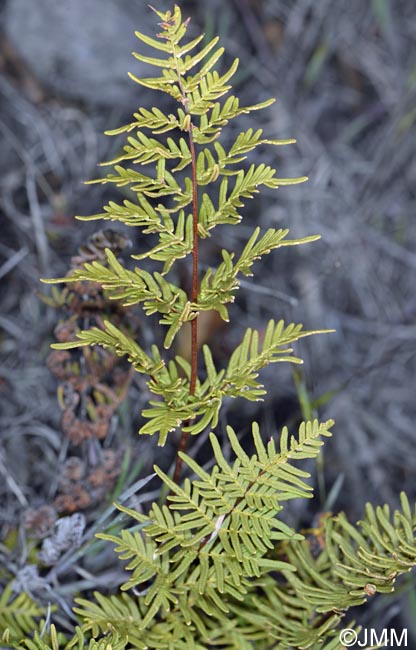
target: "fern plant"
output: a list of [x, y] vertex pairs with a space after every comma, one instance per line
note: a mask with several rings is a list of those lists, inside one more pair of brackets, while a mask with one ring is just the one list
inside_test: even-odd
[[[300, 183], [307, 178], [281, 178], [265, 163], [245, 165], [248, 154], [261, 145], [286, 145], [295, 141], [264, 138], [261, 129], [250, 128], [238, 134], [231, 146], [222, 145], [224, 127], [239, 116], [269, 106], [273, 100], [245, 107], [229, 91], [238, 60], [220, 74], [215, 68], [224, 53], [216, 38], [202, 46], [203, 36], [187, 40], [187, 23], [177, 5], [171, 12], [156, 11], [161, 29], [155, 38], [136, 32], [138, 39], [156, 55], [133, 54], [138, 59], [161, 71], [159, 75], [142, 79], [129, 75], [140, 85], [169, 95], [173, 111], [139, 108], [132, 123], [112, 131], [108, 135], [127, 134], [123, 153], [105, 164], [112, 170], [96, 182], [129, 188], [131, 197], [119, 204], [111, 200], [101, 213], [80, 219], [115, 221], [155, 237], [157, 242], [144, 253], [131, 255], [139, 264], [127, 269], [108, 248], [105, 261], [86, 262], [67, 277], [47, 282], [97, 282], [109, 298], [130, 305], [141, 304], [147, 315], [158, 314], [161, 325], [165, 327], [164, 351], [154, 345], [149, 351], [110, 322], [78, 333], [76, 340], [53, 345], [57, 350], [99, 345], [129, 359], [135, 371], [146, 376], [152, 399], [143, 414], [142, 434], [157, 435], [161, 447], [176, 430], [181, 435], [173, 477], [155, 467], [156, 474], [169, 493], [165, 503], [153, 503], [146, 514], [123, 506], [118, 506], [135, 524], [117, 534], [100, 533], [127, 563], [128, 578], [117, 595], [95, 594], [95, 600], [79, 599], [75, 610], [81, 624], [72, 640], [60, 641], [53, 625], [45, 635], [15, 642], [13, 647], [43, 650], [86, 647], [126, 648], [170, 650], [313, 648], [331, 650], [341, 647], [336, 630], [346, 611], [380, 592], [391, 592], [396, 578], [416, 565], [415, 512], [402, 494], [402, 509], [391, 515], [388, 508], [367, 508], [364, 520], [354, 527], [343, 514], [330, 515], [306, 538], [285, 523], [280, 514], [289, 499], [312, 497], [307, 473], [297, 463], [318, 456], [323, 440], [331, 435], [332, 421], [302, 423], [295, 434], [285, 429], [265, 442], [256, 422], [252, 426], [253, 454], [245, 452], [234, 429], [227, 427], [227, 437], [235, 459], [224, 456], [222, 440], [213, 432], [209, 433], [215, 465], [207, 472], [186, 451], [189, 437], [216, 427], [221, 406], [226, 397], [260, 400], [265, 391], [257, 376], [265, 365], [278, 362], [302, 363], [291, 347], [303, 337], [318, 333], [294, 324], [270, 321], [263, 334], [249, 328], [223, 368], [216, 368], [210, 348], [205, 344], [199, 356], [198, 318], [202, 311], [215, 310], [225, 322], [242, 276], [251, 275], [254, 262], [275, 249], [314, 241], [318, 236], [290, 239], [286, 230], [254, 228], [240, 255], [223, 248], [221, 264], [200, 274], [199, 242], [212, 236], [214, 228], [223, 224], [239, 225], [245, 200], [253, 197], [262, 185], [271, 188]], [[191, 328], [191, 362], [169, 352], [179, 331], [188, 322]], [[176, 264], [185, 257], [192, 257], [192, 281], [189, 293], [175, 283]], [[159, 270], [144, 269], [146, 259], [160, 264]]]

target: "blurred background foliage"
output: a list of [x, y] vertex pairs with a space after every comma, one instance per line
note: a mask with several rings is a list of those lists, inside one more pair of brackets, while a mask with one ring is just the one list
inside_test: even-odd
[[[217, 257], [222, 243], [237, 250], [255, 226], [289, 227], [294, 237], [320, 233], [323, 240], [310, 246], [280, 251], [256, 267], [256, 282], [245, 282], [231, 314], [231, 325], [221, 331], [216, 319], [205, 318], [202, 335], [215, 349], [219, 365], [248, 326], [259, 326], [272, 317], [304, 323], [307, 328], [335, 328], [337, 333], [304, 341], [297, 352], [306, 360], [302, 370], [279, 366], [262, 373], [269, 394], [263, 405], [230, 404], [222, 413], [221, 428], [230, 423], [244, 435], [254, 417], [268, 433], [307, 417], [335, 418], [335, 432], [315, 473], [316, 497], [312, 504], [294, 503], [292, 523], [308, 529], [324, 511], [344, 509], [352, 519], [361, 517], [365, 500], [396, 505], [401, 488], [415, 498], [416, 261], [415, 242], [416, 13], [413, 0], [212, 0], [208, 3], [188, 0], [180, 5], [192, 17], [191, 32], [205, 31], [207, 40], [219, 33], [229, 59], [240, 57], [234, 92], [248, 105], [275, 95], [279, 102], [254, 118], [267, 137], [297, 137], [296, 147], [261, 152], [262, 160], [277, 167], [279, 176], [309, 175], [309, 184], [265, 192], [247, 206], [241, 227], [223, 229], [221, 239], [205, 245], [205, 261]], [[58, 373], [47, 370], [49, 347], [63, 313], [39, 300], [39, 276], [63, 276], [75, 255], [91, 254], [93, 225], [74, 222], [73, 215], [99, 213], [105, 200], [121, 198], [104, 187], [83, 186], [82, 181], [97, 176], [97, 163], [116, 154], [121, 141], [101, 134], [128, 121], [134, 109], [167, 101], [130, 82], [126, 74], [150, 75], [130, 54], [139, 47], [133, 29], [154, 33], [155, 17], [142, 0], [73, 0], [64, 4], [49, 0], [1, 0], [0, 5], [0, 493], [0, 585], [13, 578], [15, 591], [29, 590], [41, 605], [51, 601], [58, 605], [57, 622], [68, 630], [72, 595], [122, 580], [111, 551], [92, 541], [92, 533], [109, 517], [112, 497], [131, 498], [137, 477], [149, 474], [155, 458], [155, 442], [136, 436], [140, 412], [148, 397], [144, 383], [133, 378], [126, 402], [111, 402], [103, 441], [91, 435], [75, 447], [60, 419], [67, 374], [56, 399]], [[401, 582], [399, 601], [375, 599], [362, 622], [412, 628], [416, 620], [414, 582]], [[158, 333], [137, 313], [134, 327], [148, 344]], [[72, 529], [76, 515], [79, 535], [68, 547], [55, 541], [65, 526]], [[157, 462], [170, 467], [177, 442], [174, 436]], [[204, 461], [205, 436], [195, 441], [194, 452]], [[135, 249], [142, 247], [139, 234], [127, 232]], [[154, 0], [157, 9], [168, 10], [167, 0]], [[125, 368], [118, 377], [127, 394]], [[44, 562], [52, 544], [53, 562]], [[70, 372], [81, 374], [78, 359]], [[57, 527], [58, 513], [67, 523]], [[186, 340], [178, 350], [186, 355]]]

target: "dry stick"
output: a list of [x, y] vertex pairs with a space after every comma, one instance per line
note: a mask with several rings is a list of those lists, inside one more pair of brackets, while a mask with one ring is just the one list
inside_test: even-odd
[[[196, 160], [195, 147], [192, 134], [193, 126], [192, 122], [189, 123], [189, 147], [191, 155], [192, 173], [192, 203], [193, 225], [193, 247], [192, 252], [193, 264], [191, 297], [191, 302], [196, 303], [198, 299], [198, 211], [197, 182]], [[197, 332], [198, 322], [198, 318], [196, 315], [191, 321], [191, 361], [190, 396], [194, 395], [196, 386], [197, 377], [198, 355], [198, 336]], [[181, 438], [178, 449], [173, 480], [177, 484], [179, 481], [183, 460], [178, 453], [185, 451], [189, 432], [182, 429]]]

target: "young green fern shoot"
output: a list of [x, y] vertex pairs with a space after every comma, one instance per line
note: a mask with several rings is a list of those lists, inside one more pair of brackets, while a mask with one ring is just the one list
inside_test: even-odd
[[[160, 30], [155, 39], [137, 31], [137, 38], [156, 52], [154, 56], [135, 54], [136, 58], [161, 71], [158, 76], [132, 80], [143, 86], [169, 95], [173, 111], [139, 108], [132, 123], [108, 133], [112, 135], [127, 134], [122, 154], [105, 164], [113, 170], [95, 182], [129, 188], [130, 198], [120, 203], [111, 200], [102, 213], [80, 219], [116, 221], [155, 237], [156, 243], [144, 253], [131, 255], [140, 265], [127, 269], [109, 248], [104, 261], [86, 262], [67, 277], [48, 282], [96, 281], [110, 298], [127, 305], [141, 304], [146, 314], [158, 314], [161, 325], [166, 327], [163, 351], [154, 344], [149, 351], [111, 322], [78, 333], [76, 340], [52, 346], [60, 350], [98, 344], [128, 358], [135, 371], [146, 376], [152, 399], [142, 414], [145, 421], [139, 433], [157, 435], [162, 446], [171, 432], [181, 430], [181, 439], [173, 478], [156, 466], [155, 471], [169, 493], [166, 504], [152, 503], [148, 514], [118, 506], [135, 521], [134, 528], [99, 535], [114, 543], [130, 574], [119, 595], [96, 594], [96, 602], [78, 598], [76, 612], [83, 623], [66, 647], [84, 647], [84, 637], [93, 649], [181, 650], [286, 648], [290, 650], [337, 650], [340, 642], [336, 630], [347, 608], [363, 603], [377, 591], [392, 591], [395, 578], [416, 566], [416, 514], [402, 494], [400, 512], [368, 506], [364, 520], [354, 528], [343, 514], [325, 517], [322, 528], [305, 539], [278, 516], [290, 499], [311, 497], [308, 475], [296, 462], [317, 457], [324, 439], [331, 435], [332, 421], [302, 423], [295, 435], [284, 428], [279, 438], [264, 442], [256, 422], [252, 426], [253, 455], [247, 454], [231, 426], [226, 433], [234, 460], [225, 457], [219, 436], [209, 433], [215, 465], [208, 472], [185, 452], [188, 436], [216, 427], [222, 402], [227, 397], [259, 400], [266, 393], [257, 376], [265, 365], [284, 361], [302, 363], [293, 353], [293, 343], [314, 333], [298, 325], [270, 320], [261, 338], [258, 330], [248, 329], [223, 369], [216, 368], [210, 348], [204, 344], [205, 379], [198, 375], [198, 315], [212, 309], [225, 321], [242, 277], [251, 275], [254, 262], [274, 249], [314, 241], [316, 236], [289, 240], [287, 230], [270, 228], [262, 233], [257, 225], [239, 255], [223, 248], [221, 264], [202, 273], [198, 263], [198, 244], [222, 224], [237, 225], [241, 220], [241, 207], [263, 186], [273, 188], [303, 182], [306, 178], [282, 179], [265, 163], [245, 165], [248, 154], [260, 145], [285, 145], [294, 141], [262, 138], [262, 129], [247, 128], [227, 147], [222, 136], [223, 128], [236, 117], [271, 105], [273, 99], [244, 108], [229, 91], [238, 60], [221, 74], [215, 69], [224, 53], [216, 38], [203, 45], [203, 36], [186, 41], [188, 22], [183, 20], [178, 6], [166, 13], [154, 10], [160, 20]], [[187, 322], [191, 324], [191, 363], [179, 355], [167, 357], [177, 334]], [[173, 281], [176, 263], [192, 256], [192, 279], [188, 293]], [[56, 650], [58, 645], [51, 628], [51, 647], [38, 635], [22, 644], [30, 650]], [[162, 264], [159, 271], [145, 270], [142, 265], [146, 259]], [[183, 462], [194, 477], [179, 482]]]
[[[119, 204], [111, 200], [102, 213], [79, 219], [105, 219], [140, 228], [144, 234], [156, 234], [159, 242], [145, 254], [131, 256], [139, 260], [149, 259], [164, 263], [161, 271], [151, 273], [140, 266], [131, 270], [123, 267], [111, 251], [107, 250], [107, 263], [87, 263], [64, 281], [91, 280], [100, 284], [110, 297], [129, 305], [141, 303], [146, 314], [160, 313], [160, 324], [168, 326], [163, 347], [170, 348], [179, 330], [189, 321], [191, 326], [191, 364], [178, 355], [167, 363], [156, 346], [149, 353], [107, 321], [102, 328], [80, 332], [73, 343], [53, 345], [59, 349], [87, 345], [108, 346], [121, 355], [127, 355], [137, 371], [148, 375], [148, 389], [156, 397], [141, 414], [149, 421], [140, 428], [140, 433], [159, 434], [159, 444], [164, 445], [170, 432], [181, 428], [180, 452], [185, 450], [188, 435], [216, 426], [222, 401], [226, 396], [259, 399], [264, 391], [257, 379], [258, 371], [268, 363], [282, 361], [300, 362], [289, 347], [300, 338], [314, 333], [293, 325], [270, 322], [261, 346], [258, 331], [248, 330], [241, 343], [231, 356], [228, 367], [217, 372], [209, 348], [202, 347], [208, 378], [202, 382], [198, 377], [198, 314], [205, 310], [216, 310], [224, 321], [229, 321], [227, 305], [233, 301], [242, 275], [249, 276], [254, 262], [274, 249], [314, 241], [316, 236], [288, 240], [288, 230], [270, 228], [262, 234], [257, 226], [238, 258], [233, 251], [222, 250], [222, 261], [216, 269], [210, 268], [201, 277], [198, 262], [198, 242], [212, 235], [211, 231], [220, 224], [239, 224], [245, 199], [252, 198], [262, 185], [271, 188], [304, 182], [306, 178], [278, 178], [274, 169], [262, 163], [240, 168], [249, 152], [261, 145], [286, 145], [296, 141], [262, 138], [262, 129], [243, 131], [227, 149], [220, 142], [223, 128], [230, 120], [273, 104], [273, 99], [251, 106], [241, 106], [237, 97], [228, 94], [231, 87], [229, 82], [239, 66], [237, 58], [222, 75], [214, 69], [225, 49], [217, 46], [218, 38], [214, 38], [200, 50], [196, 49], [203, 36], [184, 43], [188, 21], [183, 21], [179, 7], [175, 6], [173, 13], [157, 12], [162, 30], [155, 39], [136, 31], [140, 41], [158, 51], [160, 58], [133, 53], [137, 59], [161, 70], [160, 76], [141, 79], [129, 74], [138, 84], [170, 95], [176, 103], [176, 111], [165, 115], [159, 108], [141, 109], [134, 115], [135, 121], [108, 134], [128, 134], [123, 153], [106, 164], [114, 169], [104, 177], [91, 182], [127, 186], [135, 198]], [[192, 256], [192, 282], [189, 294], [169, 279], [175, 263], [186, 256]], [[181, 459], [179, 454], [174, 479], [179, 480]], [[154, 168], [150, 173], [137, 172], [137, 167]]]

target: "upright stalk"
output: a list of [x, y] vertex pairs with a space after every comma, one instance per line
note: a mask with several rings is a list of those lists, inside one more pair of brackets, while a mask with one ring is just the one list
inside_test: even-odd
[[[191, 155], [192, 177], [192, 204], [193, 226], [193, 242], [192, 257], [193, 261], [192, 280], [192, 285], [190, 293], [190, 301], [195, 304], [198, 300], [199, 285], [198, 282], [198, 205], [197, 182], [196, 157], [195, 148], [193, 137], [193, 125], [191, 121], [189, 124], [189, 147]], [[191, 320], [191, 366], [190, 389], [190, 396], [194, 395], [196, 386], [198, 361], [198, 316]], [[188, 435], [187, 431], [182, 430], [181, 438], [178, 449], [173, 479], [175, 483], [179, 482], [182, 464], [182, 460], [179, 453], [185, 451], [187, 443]]]
[[[193, 265], [192, 279], [191, 302], [197, 303], [199, 290], [198, 279], [198, 207], [197, 184], [196, 159], [195, 149], [192, 132], [193, 126], [191, 121], [189, 129], [189, 144], [192, 162], [192, 202], [193, 224], [193, 247], [192, 251]], [[197, 376], [198, 350], [198, 340], [197, 333], [198, 315], [191, 322], [191, 368], [190, 391], [190, 395], [194, 395], [195, 391]]]

